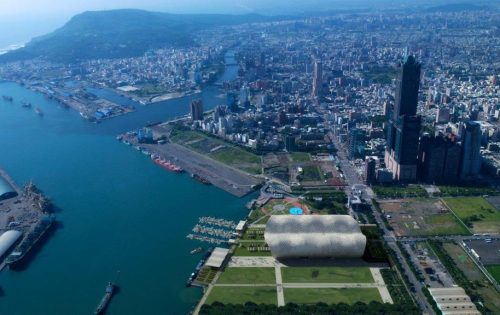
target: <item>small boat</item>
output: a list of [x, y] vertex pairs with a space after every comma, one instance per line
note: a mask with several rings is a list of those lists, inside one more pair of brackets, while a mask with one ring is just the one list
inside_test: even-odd
[[3, 100], [7, 101], [8, 102], [13, 102], [13, 98], [12, 96], [2, 95]]
[[199, 253], [203, 251], [203, 248], [202, 247], [198, 247], [190, 251], [190, 254], [194, 254]]
[[101, 301], [98, 305], [94, 313], [94, 314], [98, 315], [99, 314], [103, 314], [107, 307], [115, 291], [115, 285], [113, 282], [109, 282], [106, 288], [105, 293]]
[[39, 116], [43, 116], [44, 114], [40, 108], [38, 107], [35, 108], [35, 113], [39, 115]]
[[29, 102], [25, 101], [22, 102], [22, 107], [25, 108], [31, 108], [32, 106], [33, 105]]

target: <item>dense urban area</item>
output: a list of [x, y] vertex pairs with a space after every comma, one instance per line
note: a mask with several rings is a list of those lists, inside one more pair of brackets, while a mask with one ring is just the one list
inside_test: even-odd
[[[157, 48], [137, 57], [86, 60], [65, 64], [38, 58], [0, 64], [0, 77], [20, 84], [79, 112], [84, 119], [95, 122], [133, 112], [137, 108], [98, 96], [97, 90], [111, 91], [135, 101], [136, 106], [160, 106], [163, 101], [189, 96], [190, 114], [166, 122], [162, 117], [148, 125], [116, 136], [118, 140], [147, 155], [162, 169], [175, 173], [187, 172], [193, 179], [240, 197], [258, 191], [256, 199], [248, 204], [249, 216], [240, 223], [208, 216], [201, 218], [187, 237], [195, 241], [219, 246], [208, 250], [198, 246], [191, 253], [204, 255], [186, 284], [203, 288], [203, 296], [192, 312], [196, 314], [294, 314], [500, 314], [500, 15], [497, 10], [450, 10], [446, 8], [412, 12], [342, 13], [213, 27], [196, 33], [194, 46]], [[15, 186], [5, 174], [6, 182], [0, 181], [0, 230], [11, 231], [19, 221], [10, 198], [32, 198], [29, 191], [12, 193]], [[220, 95], [220, 104], [208, 109], [199, 95], [206, 86], [216, 86]], [[220, 81], [220, 76], [229, 65], [238, 67], [235, 79]], [[7, 253], [20, 236], [9, 242], [0, 258], [13, 259]], [[38, 222], [42, 214], [31, 209], [36, 217], [32, 225]], [[3, 95], [3, 102], [14, 102], [9, 95]]]

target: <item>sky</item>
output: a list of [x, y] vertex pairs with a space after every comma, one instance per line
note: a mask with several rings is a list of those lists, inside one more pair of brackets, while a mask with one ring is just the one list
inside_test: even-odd
[[[254, 12], [264, 14], [281, 14], [302, 13], [307, 11], [352, 8], [365, 8], [375, 5], [398, 5], [406, 3], [415, 3], [414, 0], [0, 0], [0, 48], [13, 44], [18, 44], [29, 40], [34, 37], [48, 33], [61, 26], [73, 16], [79, 13], [90, 10], [105, 10], [123, 8], [133, 8], [174, 13], [216, 13], [239, 14]], [[454, 0], [419, 0], [419, 3], [432, 1], [439, 2]]]

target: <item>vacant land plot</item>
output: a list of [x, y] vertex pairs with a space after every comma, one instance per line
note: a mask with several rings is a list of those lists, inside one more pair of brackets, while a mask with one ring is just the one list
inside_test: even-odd
[[215, 286], [212, 290], [206, 301], [206, 304], [210, 304], [217, 301], [222, 303], [229, 304], [229, 303], [236, 304], [244, 304], [249, 301], [259, 304], [261, 303], [268, 304], [277, 304], [277, 296], [276, 287], [272, 286], [266, 287], [223, 287]]
[[485, 280], [484, 275], [480, 271], [480, 270], [476, 268], [475, 264], [467, 254], [457, 245], [453, 243], [444, 243], [443, 245], [445, 249], [461, 271], [465, 274], [468, 279], [473, 281], [476, 280], [482, 281]]
[[369, 268], [365, 267], [287, 267], [285, 268], [281, 268], [283, 283], [371, 283], [374, 281]]
[[454, 198], [444, 198], [445, 202], [450, 208], [462, 221], [476, 232], [487, 232], [500, 233], [500, 212], [483, 197], [456, 197]]
[[332, 288], [285, 288], [284, 291], [285, 303], [310, 304], [321, 302], [329, 304], [345, 303], [349, 304], [353, 304], [357, 302], [362, 302], [367, 303], [374, 301], [382, 302], [378, 289], [374, 288], [344, 288], [340, 289]]
[[292, 152], [294, 153], [290, 153], [290, 156], [294, 163], [295, 162], [307, 162], [311, 160], [309, 153], [301, 152]]
[[217, 282], [219, 284], [276, 284], [275, 275], [275, 268], [245, 267], [233, 267], [231, 268], [227, 268], [220, 276]]
[[214, 159], [225, 164], [252, 174], [261, 174], [261, 158], [257, 155], [220, 139], [213, 138], [198, 131], [174, 129], [170, 137], [171, 141], [182, 145]]
[[388, 219], [389, 224], [391, 225], [398, 236], [415, 236], [438, 235], [465, 235], [470, 234], [467, 229], [443, 204], [439, 199], [431, 198], [407, 198], [388, 202], [380, 201], [379, 205]]
[[489, 272], [495, 279], [499, 284], [500, 282], [500, 265], [489, 265], [491, 266], [487, 266], [486, 268]]

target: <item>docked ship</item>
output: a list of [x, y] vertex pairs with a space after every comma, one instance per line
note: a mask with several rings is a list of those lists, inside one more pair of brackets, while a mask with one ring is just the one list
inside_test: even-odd
[[198, 276], [198, 274], [204, 265], [207, 260], [210, 256], [213, 250], [213, 248], [209, 248], [201, 260], [200, 260], [195, 268], [195, 272], [191, 273], [187, 280], [186, 285], [186, 287], [190, 287]]
[[33, 248], [41, 241], [50, 229], [54, 226], [55, 220], [55, 215], [48, 215], [43, 217], [42, 217], [40, 221], [28, 234], [14, 250], [5, 260], [6, 264], [11, 268], [15, 269], [18, 265], [22, 264], [25, 259]]
[[154, 163], [160, 166], [165, 169], [173, 172], [180, 173], [184, 171], [182, 168], [174, 164], [169, 161], [156, 157], [152, 157]]
[[207, 179], [197, 174], [191, 174], [192, 178], [206, 185], [211, 185], [211, 182]]
[[103, 314], [110, 302], [113, 295], [115, 291], [115, 285], [113, 282], [109, 282], [107, 286], [106, 287], [105, 294], [95, 310], [94, 314], [98, 315], [99, 314]]

